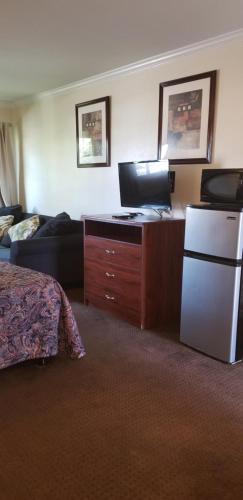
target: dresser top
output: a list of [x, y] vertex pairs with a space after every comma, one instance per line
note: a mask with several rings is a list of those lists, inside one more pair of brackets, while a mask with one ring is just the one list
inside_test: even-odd
[[82, 217], [85, 222], [86, 220], [93, 221], [110, 223], [126, 225], [133, 226], [139, 226], [150, 223], [155, 223], [160, 224], [166, 222], [181, 221], [185, 222], [183, 218], [175, 217], [166, 214], [162, 218], [158, 216], [154, 215], [149, 216], [143, 215], [139, 215], [135, 217], [131, 218], [117, 218], [116, 216], [121, 214], [100, 214], [96, 215], [86, 215]]

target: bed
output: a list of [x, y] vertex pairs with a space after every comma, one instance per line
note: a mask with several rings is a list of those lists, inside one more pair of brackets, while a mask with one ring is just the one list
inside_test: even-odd
[[76, 322], [69, 302], [61, 286], [55, 279], [48, 275], [33, 270], [12, 265], [6, 262], [0, 262], [0, 369], [5, 368], [11, 365], [31, 359], [44, 358], [55, 356], [59, 353], [65, 353], [74, 358], [82, 358], [85, 354], [85, 350], [81, 340]]

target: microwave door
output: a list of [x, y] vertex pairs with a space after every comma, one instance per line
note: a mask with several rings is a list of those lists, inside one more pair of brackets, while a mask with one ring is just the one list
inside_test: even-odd
[[243, 169], [205, 169], [202, 171], [201, 188], [201, 201], [205, 201], [213, 203], [232, 203], [243, 204]]
[[227, 259], [242, 260], [243, 238], [243, 212], [234, 212], [219, 210], [211, 210], [189, 207], [187, 207], [186, 216], [185, 243], [184, 247], [186, 251], [194, 252], [216, 257], [221, 257]]

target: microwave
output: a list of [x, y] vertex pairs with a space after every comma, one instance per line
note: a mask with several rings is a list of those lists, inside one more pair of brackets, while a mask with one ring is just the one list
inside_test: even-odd
[[237, 168], [227, 169], [221, 168], [223, 169], [202, 169], [200, 200], [205, 202], [226, 204], [228, 203], [232, 204], [243, 205], [243, 168]]

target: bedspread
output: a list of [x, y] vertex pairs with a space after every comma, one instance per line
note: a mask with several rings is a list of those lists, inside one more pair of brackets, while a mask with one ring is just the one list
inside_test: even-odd
[[53, 356], [60, 352], [66, 352], [72, 357], [81, 358], [85, 352], [70, 304], [61, 286], [55, 279], [48, 275], [25, 268], [18, 267], [6, 262], [0, 262], [0, 368], [4, 368], [10, 365], [31, 359]]

